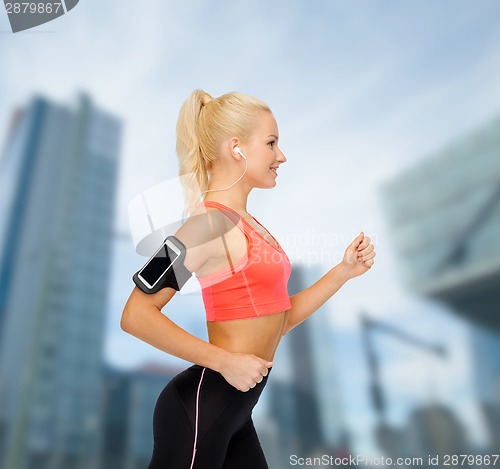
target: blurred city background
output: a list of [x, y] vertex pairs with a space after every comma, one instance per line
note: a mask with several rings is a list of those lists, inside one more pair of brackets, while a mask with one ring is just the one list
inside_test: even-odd
[[[446, 466], [446, 455], [471, 455], [452, 465], [493, 466], [500, 451], [500, 95], [500, 4], [496, 1], [400, 1], [236, 2], [222, 6], [200, 1], [84, 1], [66, 15], [30, 31], [12, 34], [6, 14], [0, 13], [0, 463], [2, 469], [146, 469], [152, 450], [152, 414], [157, 397], [170, 378], [189, 364], [145, 344], [121, 330], [119, 323], [123, 307], [133, 287], [131, 276], [146, 260], [134, 252], [126, 208], [136, 194], [177, 174], [175, 125], [180, 105], [196, 87], [216, 96], [235, 90], [259, 97], [272, 108], [279, 126], [281, 147], [289, 160], [280, 170], [276, 189], [252, 193], [248, 209], [279, 239], [293, 262], [290, 295], [308, 286], [341, 260], [345, 248], [362, 229], [372, 239], [377, 255], [373, 269], [348, 283], [316, 314], [284, 337], [274, 361], [273, 372], [253, 415], [271, 469], [289, 468], [295, 458], [353, 455], [366, 467], [382, 458], [410, 458], [397, 465], [412, 467]], [[206, 340], [205, 318], [200, 294], [177, 295], [163, 311], [183, 328]]]

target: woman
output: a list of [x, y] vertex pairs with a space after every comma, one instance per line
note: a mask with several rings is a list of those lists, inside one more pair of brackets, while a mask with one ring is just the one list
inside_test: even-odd
[[270, 109], [262, 101], [240, 93], [229, 93], [215, 99], [201, 90], [195, 90], [182, 106], [177, 125], [177, 149], [181, 175], [191, 174], [205, 196], [202, 203], [192, 198], [196, 191], [186, 190], [189, 219], [174, 236], [188, 247], [183, 265], [198, 277], [207, 314], [208, 342], [203, 341], [179, 327], [160, 311], [177, 291], [169, 286], [149, 295], [134, 287], [124, 309], [121, 321], [122, 329], [157, 348], [195, 364], [173, 378], [165, 387], [158, 398], [153, 417], [154, 449], [149, 469], [216, 468], [258, 469], [268, 467], [251, 418], [251, 413], [267, 381], [275, 352], [282, 336], [305, 320], [329, 299], [348, 280], [369, 271], [374, 262], [375, 252], [369, 238], [361, 232], [347, 248], [341, 262], [310, 287], [289, 298], [286, 287], [290, 272], [290, 263], [279, 243], [247, 210], [247, 198], [253, 188], [270, 188], [275, 187], [279, 166], [287, 160], [278, 145], [279, 135], [276, 121]]

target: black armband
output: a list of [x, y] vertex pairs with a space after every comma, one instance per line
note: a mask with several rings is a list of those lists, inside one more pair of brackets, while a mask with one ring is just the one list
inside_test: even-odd
[[184, 263], [186, 252], [186, 248], [184, 244], [174, 236], [169, 236], [155, 253], [138, 272], [133, 275], [133, 281], [142, 291], [149, 294], [153, 294], [164, 288], [169, 287], [179, 291], [191, 277], [192, 273], [185, 267]]

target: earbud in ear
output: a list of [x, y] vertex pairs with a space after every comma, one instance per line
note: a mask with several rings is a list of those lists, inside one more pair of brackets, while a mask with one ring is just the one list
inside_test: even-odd
[[248, 159], [246, 157], [239, 148], [240, 147], [236, 147], [235, 146], [234, 151], [240, 154], [244, 160]]

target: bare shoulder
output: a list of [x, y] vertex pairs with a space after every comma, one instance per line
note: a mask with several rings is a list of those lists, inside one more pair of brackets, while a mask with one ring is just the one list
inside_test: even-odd
[[192, 272], [198, 271], [205, 263], [214, 258], [224, 256], [224, 248], [220, 238], [230, 231], [236, 225], [232, 221], [219, 210], [214, 208], [198, 207], [178, 230], [175, 235], [186, 247], [185, 267]]

